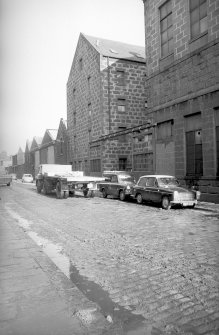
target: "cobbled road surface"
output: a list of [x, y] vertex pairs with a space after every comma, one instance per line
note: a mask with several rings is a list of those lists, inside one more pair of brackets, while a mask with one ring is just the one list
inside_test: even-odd
[[123, 306], [125, 310], [130, 310], [132, 314], [141, 315], [148, 324], [152, 325], [152, 334], [160, 334], [159, 330], [166, 334], [219, 334], [219, 309], [218, 262], [219, 256], [219, 214], [196, 209], [173, 209], [166, 211], [154, 206], [145, 205], [139, 205], [132, 201], [124, 202], [114, 199], [104, 199], [100, 197], [86, 198], [80, 196], [61, 200], [56, 199], [55, 195], [46, 196], [42, 194], [37, 194], [35, 184], [28, 185], [14, 182], [11, 187], [1, 188], [1, 204], [10, 216], [24, 219], [31, 231], [59, 246], [64, 254], [68, 256], [72, 265], [78, 270], [80, 275], [101, 286], [103, 290], [108, 292], [110, 299], [119, 306]]

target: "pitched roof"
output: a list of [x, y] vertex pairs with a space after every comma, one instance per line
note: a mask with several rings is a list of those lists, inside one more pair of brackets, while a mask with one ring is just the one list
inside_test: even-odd
[[105, 39], [97, 37], [90, 36], [83, 34], [82, 35], [83, 37], [89, 41], [92, 46], [102, 55], [120, 59], [126, 59], [139, 62], [145, 63], [145, 47], [128, 44], [121, 42], [110, 40]]
[[43, 138], [38, 136], [35, 136], [34, 139], [38, 145], [40, 145], [42, 141]]
[[52, 140], [55, 140], [57, 136], [58, 130], [56, 129], [47, 129], [47, 131], [49, 134]]

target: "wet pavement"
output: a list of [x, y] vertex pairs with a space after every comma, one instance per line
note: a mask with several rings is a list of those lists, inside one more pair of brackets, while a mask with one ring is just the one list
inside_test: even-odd
[[165, 211], [153, 206], [140, 206], [133, 203], [124, 203], [117, 200], [96, 198], [86, 199], [78, 197], [58, 201], [54, 195], [46, 196], [37, 194], [34, 186], [13, 184], [11, 188], [0, 188], [1, 240], [1, 264], [0, 268], [1, 290], [0, 334], [125, 334], [148, 335], [171, 334], [218, 334], [219, 318], [218, 300], [219, 296], [218, 277], [219, 205], [200, 203], [197, 209], [181, 209]]

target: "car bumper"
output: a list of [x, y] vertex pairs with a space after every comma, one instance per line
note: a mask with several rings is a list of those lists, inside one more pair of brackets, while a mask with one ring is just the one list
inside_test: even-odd
[[173, 205], [181, 205], [186, 207], [187, 206], [193, 206], [197, 204], [197, 200], [184, 200], [186, 201], [180, 200], [174, 200], [170, 202], [172, 206]]

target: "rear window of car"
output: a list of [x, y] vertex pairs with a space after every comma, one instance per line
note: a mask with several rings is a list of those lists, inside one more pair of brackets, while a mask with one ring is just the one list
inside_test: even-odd
[[32, 177], [32, 175], [30, 174], [25, 174], [24, 177]]

